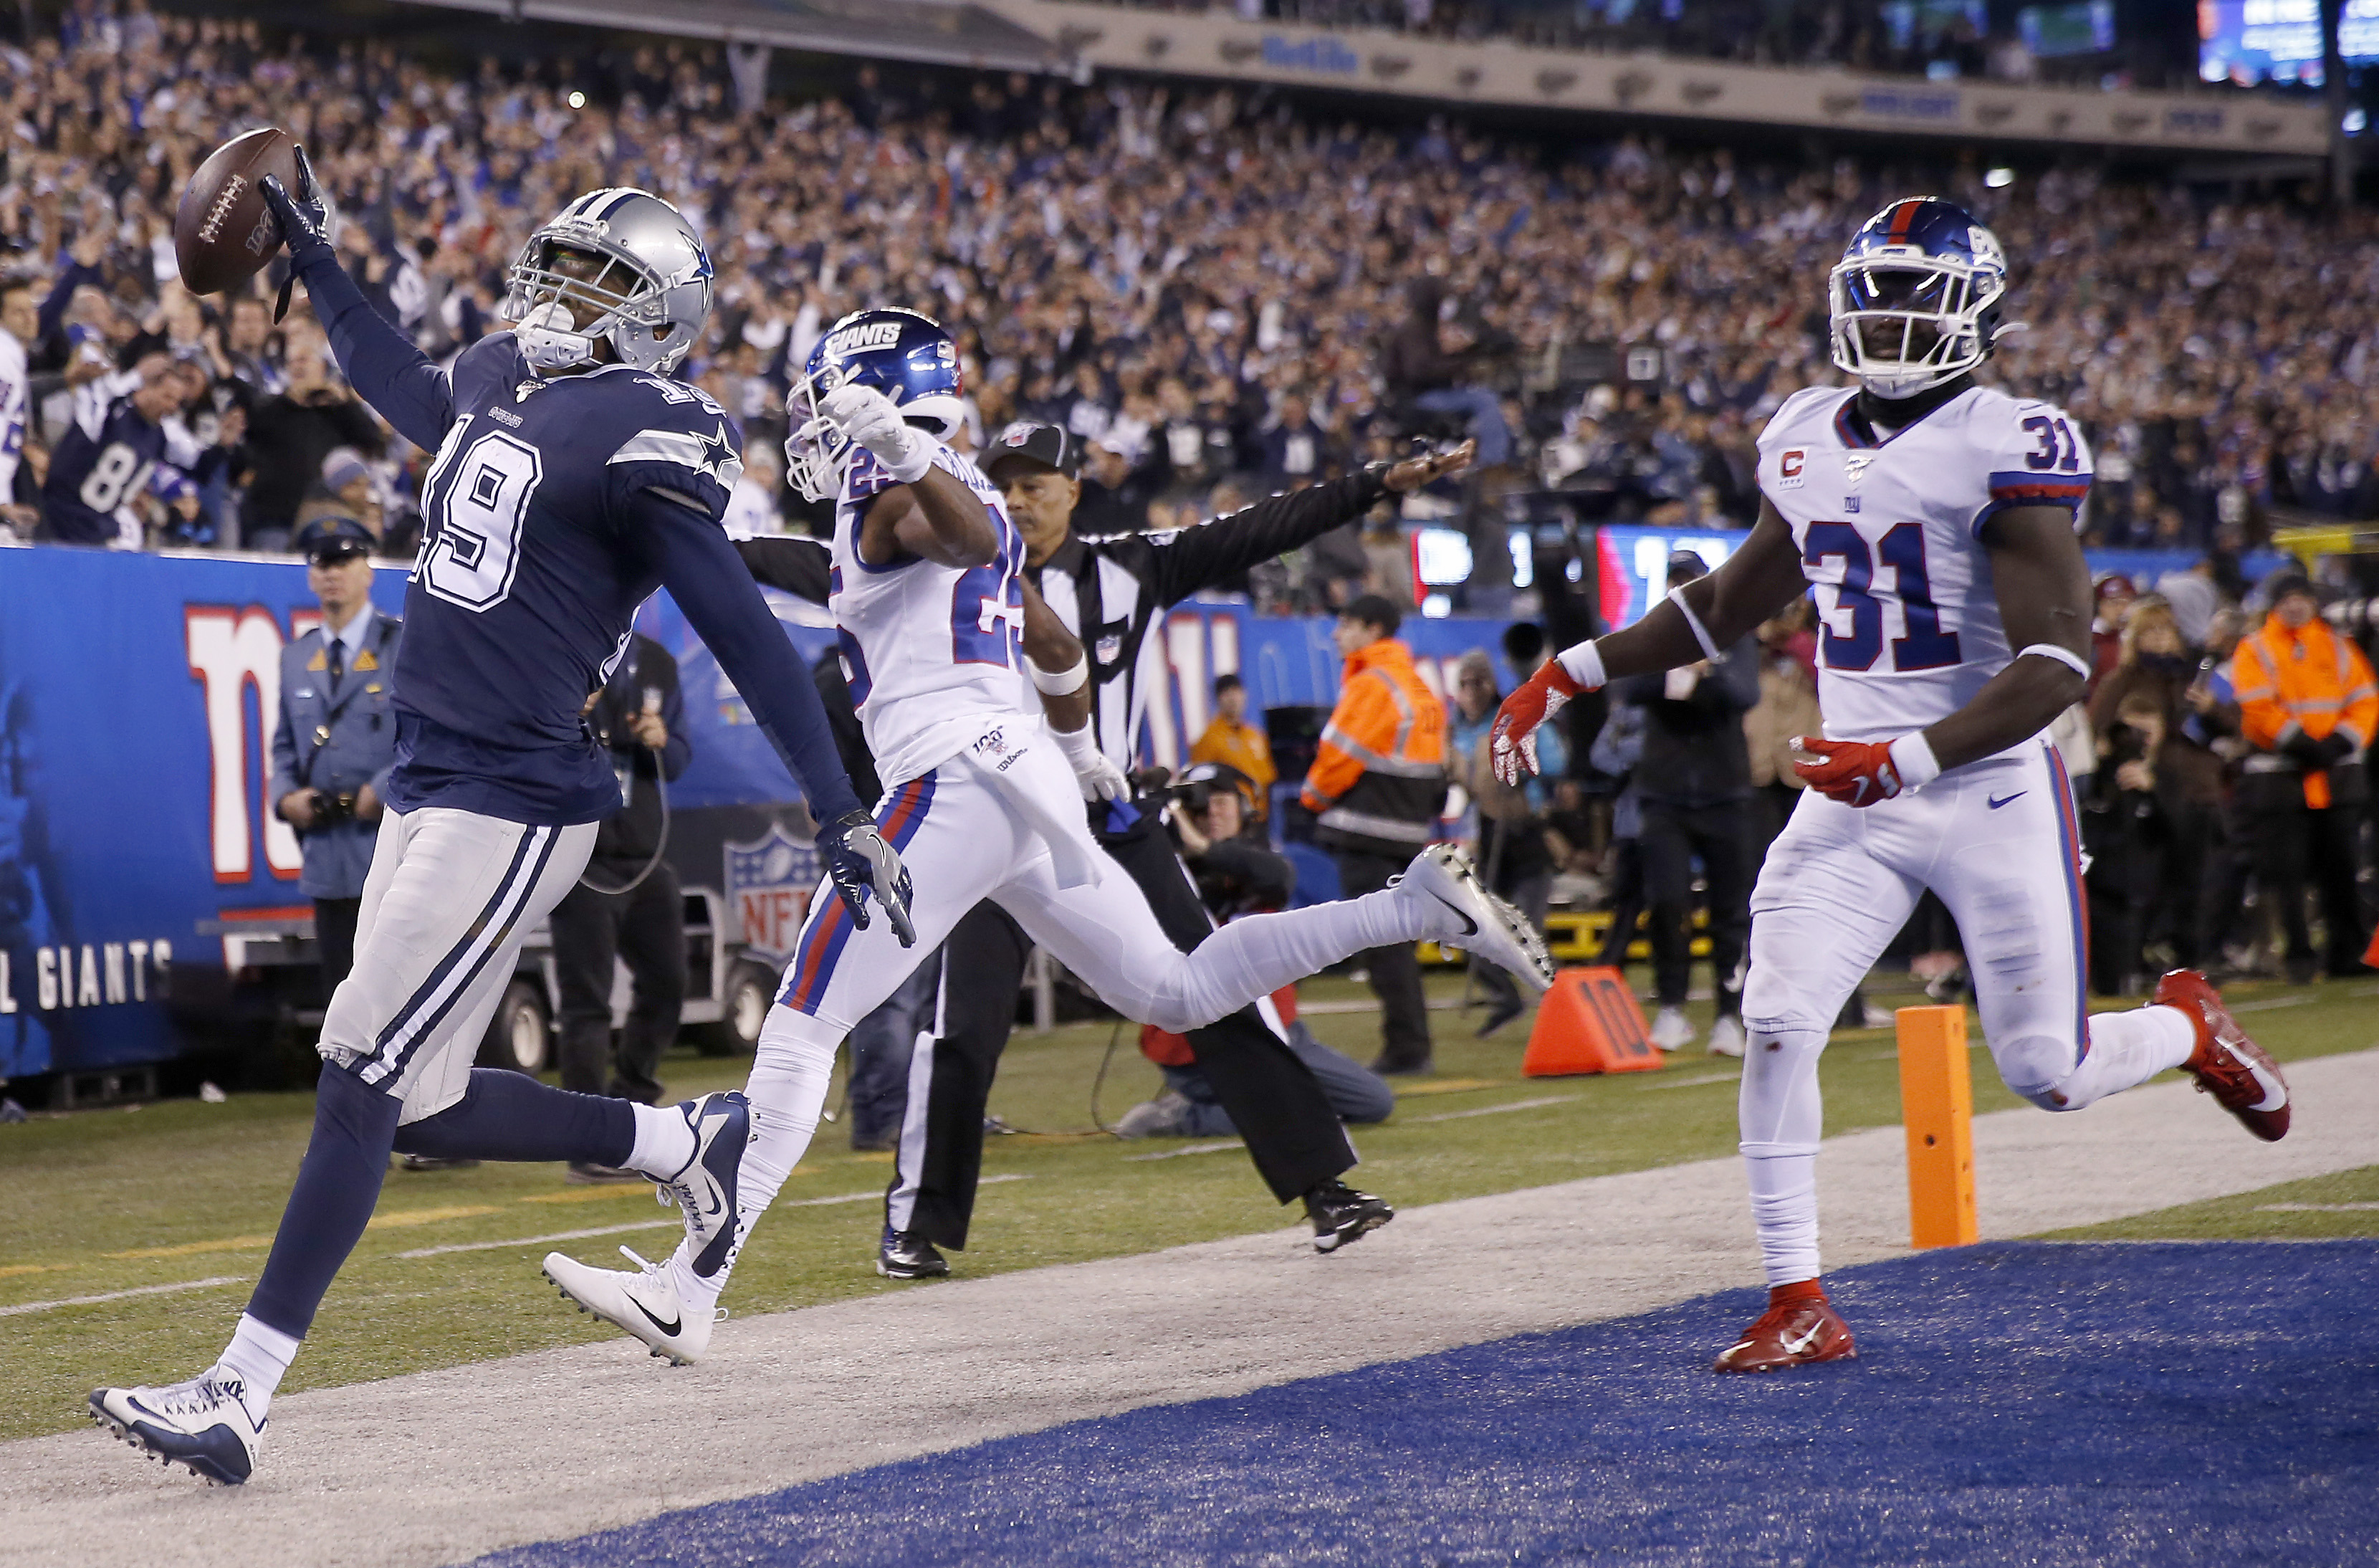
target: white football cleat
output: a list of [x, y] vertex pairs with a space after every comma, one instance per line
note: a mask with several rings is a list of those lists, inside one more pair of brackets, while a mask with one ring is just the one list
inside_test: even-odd
[[684, 1166], [667, 1178], [657, 1177], [658, 1200], [665, 1206], [674, 1201], [680, 1209], [685, 1224], [685, 1254], [695, 1275], [706, 1280], [716, 1274], [730, 1256], [736, 1241], [738, 1174], [750, 1137], [748, 1100], [740, 1092], [713, 1093], [678, 1105], [694, 1136], [694, 1152]]
[[98, 1388], [88, 1397], [91, 1417], [127, 1443], [168, 1466], [179, 1463], [211, 1485], [239, 1486], [251, 1477], [265, 1422], [251, 1419], [245, 1403], [242, 1379], [215, 1367], [197, 1378], [166, 1387]]
[[1463, 921], [1463, 931], [1438, 939], [1442, 945], [1462, 948], [1506, 971], [1541, 995], [1551, 987], [1555, 971], [1544, 943], [1527, 918], [1510, 904], [1491, 894], [1479, 878], [1467, 853], [1457, 845], [1434, 844], [1419, 853], [1395, 883], [1407, 894], [1443, 907]]
[[1740, 1020], [1733, 1016], [1721, 1016], [1716, 1019], [1706, 1043], [1706, 1050], [1709, 1055], [1740, 1058], [1745, 1055], [1745, 1034]]
[[1681, 1050], [1693, 1043], [1696, 1031], [1682, 1009], [1674, 1007], [1662, 1007], [1658, 1012], [1648, 1036], [1649, 1043], [1665, 1053]]
[[598, 1270], [557, 1252], [547, 1255], [542, 1271], [562, 1294], [583, 1312], [617, 1326], [646, 1345], [652, 1356], [681, 1366], [694, 1364], [706, 1352], [715, 1321], [727, 1315], [720, 1309], [686, 1307], [663, 1266], [649, 1262], [623, 1245], [619, 1250], [638, 1267], [638, 1272]]

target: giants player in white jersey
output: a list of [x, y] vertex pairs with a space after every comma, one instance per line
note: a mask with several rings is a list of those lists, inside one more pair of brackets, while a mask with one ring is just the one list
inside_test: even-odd
[[[822, 338], [795, 392], [790, 473], [812, 499], [837, 501], [830, 599], [852, 694], [887, 792], [877, 818], [912, 874], [913, 948], [885, 921], [860, 929], [833, 898], [815, 899], [759, 1040], [748, 1091], [753, 1135], [737, 1179], [738, 1249], [807, 1147], [839, 1043], [980, 900], [996, 900], [1038, 942], [1126, 1016], [1177, 1033], [1202, 1026], [1366, 947], [1425, 939], [1466, 947], [1545, 989], [1552, 963], [1528, 920], [1484, 890], [1458, 848], [1427, 849], [1395, 886], [1363, 898], [1233, 922], [1185, 954], [1163, 932], [1138, 886], [1111, 863], [1089, 834], [1082, 800], [1124, 798], [1123, 775], [1099, 753], [1090, 727], [1089, 668], [1081, 645], [1023, 581], [1024, 545], [996, 490], [969, 459], [942, 444], [960, 425], [956, 347], [938, 325], [913, 311], [876, 309], [847, 316]], [[643, 1273], [594, 1270], [555, 1253], [546, 1272], [568, 1297], [681, 1365], [703, 1355], [734, 1253], [714, 1273], [697, 1273], [682, 1247], [666, 1267], [645, 1265]]]
[[1566, 650], [1503, 704], [1491, 736], [1494, 767], [1508, 780], [1534, 768], [1532, 730], [1565, 699], [1613, 679], [1711, 657], [1805, 591], [1821, 612], [1823, 738], [1798, 739], [1807, 790], [1764, 865], [1754, 896], [1740, 1126], [1770, 1307], [1717, 1362], [1718, 1371], [1765, 1370], [1854, 1356], [1854, 1340], [1819, 1281], [1815, 1164], [1821, 1126], [1817, 1066], [1831, 1020], [1929, 887], [1958, 920], [1989, 1047], [2008, 1087], [2045, 1109], [2073, 1111], [2168, 1068], [2182, 1068], [2259, 1138], [2276, 1140], [2288, 1128], [2288, 1092], [2272, 1060], [2240, 1030], [2202, 974], [2167, 974], [2148, 1007], [2090, 1018], [2083, 995], [2086, 934], [2072, 794], [2045, 728], [2085, 691], [2091, 597], [2074, 525], [2091, 478], [2089, 451], [2062, 409], [1977, 386], [1973, 378], [1997, 334], [2006, 271], [1997, 240], [1961, 208], [1930, 198], [1894, 201], [1859, 229], [1830, 280], [1833, 359], [1859, 387], [1806, 389], [1785, 401], [1758, 440], [1762, 512], [1746, 543], [1716, 572], [1676, 591], [1632, 627]]

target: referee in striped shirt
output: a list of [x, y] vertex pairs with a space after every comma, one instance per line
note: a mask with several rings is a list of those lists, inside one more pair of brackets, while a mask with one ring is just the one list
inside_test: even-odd
[[[1197, 527], [1165, 534], [1081, 537], [1071, 532], [1081, 456], [1078, 441], [1059, 427], [1029, 421], [1008, 426], [981, 456], [1026, 541], [1028, 570], [1044, 598], [1086, 647], [1095, 693], [1093, 718], [1103, 751], [1128, 774], [1133, 771], [1149, 704], [1164, 694], [1165, 657], [1151, 630], [1171, 606], [1362, 516], [1381, 500], [1465, 471], [1474, 445], [1392, 464], [1377, 463], [1346, 478], [1278, 496]], [[937, 1248], [964, 1248], [979, 1176], [984, 1113], [997, 1061], [1012, 1028], [1031, 942], [1005, 911], [986, 901], [963, 917], [948, 940], [934, 1025], [917, 1049], [929, 1056], [923, 1097], [915, 1064], [876, 1267], [890, 1278], [919, 1278], [949, 1272]], [[1334, 1250], [1392, 1219], [1392, 1207], [1338, 1179], [1358, 1159], [1317, 1080], [1288, 1047], [1269, 999], [1189, 1034], [1197, 1059], [1277, 1200], [1303, 1200], [1320, 1251]], [[1163, 928], [1187, 951], [1214, 926], [1161, 821], [1161, 798], [1124, 810], [1095, 806], [1091, 826], [1103, 847], [1144, 890]], [[738, 547], [759, 581], [822, 604], [828, 593], [827, 551], [821, 541], [779, 537], [748, 540]]]

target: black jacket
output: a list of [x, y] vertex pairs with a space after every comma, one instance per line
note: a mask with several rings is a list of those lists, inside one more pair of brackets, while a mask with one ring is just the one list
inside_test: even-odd
[[1733, 645], [1682, 701], [1664, 696], [1665, 674], [1627, 677], [1612, 684], [1617, 699], [1646, 709], [1647, 722], [1642, 756], [1633, 775], [1644, 801], [1691, 808], [1748, 799], [1750, 791], [1747, 745], [1742, 716], [1759, 702], [1759, 652], [1755, 638], [1747, 635]]
[[[627, 781], [628, 805], [602, 822], [591, 858], [596, 863], [633, 871], [653, 857], [661, 846], [662, 785], [682, 776], [691, 760], [691, 743], [686, 736], [678, 665], [664, 645], [638, 633], [585, 721]], [[658, 712], [669, 734], [658, 758], [634, 738], [630, 725], [646, 706], [648, 692], [658, 698]]]

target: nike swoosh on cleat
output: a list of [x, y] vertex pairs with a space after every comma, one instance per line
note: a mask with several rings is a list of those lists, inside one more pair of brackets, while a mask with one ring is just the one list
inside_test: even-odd
[[1807, 1350], [1817, 1340], [1822, 1332], [1824, 1325], [1820, 1323], [1812, 1326], [1799, 1340], [1787, 1339], [1781, 1342], [1783, 1349], [1790, 1355], [1798, 1356]]
[[663, 1334], [674, 1337], [682, 1331], [682, 1314], [665, 1322], [640, 1302], [631, 1297], [631, 1304]]
[[1992, 797], [1987, 799], [1987, 808], [1995, 811], [2011, 803], [2027, 792], [2020, 790], [2003, 798]]

